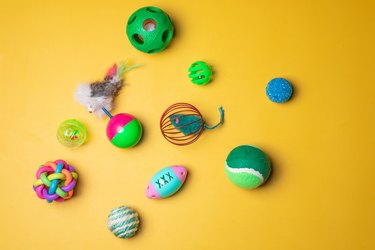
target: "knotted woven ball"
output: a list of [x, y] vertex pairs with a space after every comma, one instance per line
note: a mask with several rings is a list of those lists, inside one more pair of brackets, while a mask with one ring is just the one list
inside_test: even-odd
[[75, 171], [73, 167], [69, 165], [63, 160], [57, 160], [53, 162], [48, 162], [41, 166], [39, 168], [36, 174], [36, 180], [33, 185], [34, 190], [39, 198], [47, 200], [48, 202], [57, 201], [64, 201], [72, 197], [74, 188], [78, 179], [78, 175]]
[[140, 224], [138, 213], [133, 209], [129, 207], [125, 206], [120, 206], [111, 210], [110, 214], [108, 216], [107, 225], [109, 230], [117, 237], [125, 239], [125, 238], [129, 238], [133, 236], [137, 233], [139, 226], [139, 222]]

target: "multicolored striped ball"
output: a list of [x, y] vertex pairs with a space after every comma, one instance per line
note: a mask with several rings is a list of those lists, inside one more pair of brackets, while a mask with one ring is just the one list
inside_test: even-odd
[[229, 154], [226, 160], [226, 164], [225, 168], [227, 176], [234, 184], [238, 186], [243, 188], [250, 189], [256, 188], [264, 183], [268, 178], [270, 174], [271, 170], [271, 164], [269, 159], [267, 155], [261, 150], [253, 146], [247, 145], [242, 145], [233, 149]]
[[139, 217], [137, 212], [133, 209], [126, 206], [121, 206], [111, 210], [107, 221], [108, 229], [117, 237], [125, 239], [134, 236], [138, 230], [140, 221], [139, 222]]

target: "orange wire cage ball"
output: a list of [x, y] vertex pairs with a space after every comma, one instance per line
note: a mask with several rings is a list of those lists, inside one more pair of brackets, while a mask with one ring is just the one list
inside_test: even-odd
[[204, 129], [213, 129], [222, 124], [224, 116], [224, 111], [220, 106], [219, 110], [221, 117], [220, 122], [214, 126], [210, 127], [205, 124], [202, 116], [198, 109], [192, 105], [187, 103], [176, 103], [167, 108], [164, 112], [160, 120], [160, 129], [163, 136], [171, 143], [179, 146], [183, 146], [188, 145], [196, 141], [201, 135]]

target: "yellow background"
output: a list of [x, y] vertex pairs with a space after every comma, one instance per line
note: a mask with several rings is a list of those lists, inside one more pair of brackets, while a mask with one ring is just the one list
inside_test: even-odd
[[[1, 1], [0, 6], [0, 42], [1, 174], [0, 189], [1, 194], [0, 249], [348, 249], [374, 249], [375, 216], [374, 183], [374, 89], [374, 6], [373, 1], [300, 1], [294, 0], [272, 1], [110, 1]], [[79, 83], [100, 79], [111, 64], [125, 58], [131, 63], [144, 63], [143, 67], [133, 70], [126, 75], [126, 85], [116, 100], [117, 107], [112, 113], [128, 112], [138, 117], [144, 126], [144, 137], [136, 148], [124, 150], [114, 147], [107, 141], [105, 130], [107, 121], [96, 118], [74, 100], [73, 93]], [[219, 119], [217, 109], [221, 104], [226, 109], [225, 124], [213, 131], [206, 131], [196, 143], [186, 147], [178, 147], [168, 143], [161, 135], [158, 125], [161, 113], [170, 105], [181, 100], [198, 106], [208, 124], [215, 124]], [[125, 34], [127, 18], [137, 9], [148, 5], [158, 6], [169, 14], [175, 25], [175, 37], [164, 52], [151, 55], [141, 53], [132, 47]], [[256, 190], [243, 190], [233, 185], [225, 176], [224, 162], [231, 149], [241, 144], [253, 144], [263, 149], [272, 159], [273, 173], [267, 184]], [[75, 196], [67, 202], [49, 204], [37, 198], [31, 187], [39, 164], [59, 158], [65, 159], [77, 169], [79, 180]], [[148, 200], [144, 194], [148, 181], [157, 170], [171, 164], [184, 164], [189, 170], [188, 179], [183, 188], [173, 197], [163, 200]], [[126, 204], [139, 211], [142, 225], [139, 233], [130, 240], [117, 239], [106, 229], [106, 218], [112, 207]], [[59, 144], [55, 135], [61, 121], [75, 117], [87, 126], [90, 138], [85, 145], [76, 149], [66, 148]], [[270, 102], [265, 95], [266, 83], [274, 77], [285, 77], [292, 82], [295, 92], [292, 101], [281, 105]], [[201, 87], [191, 84], [186, 74], [191, 62], [204, 59], [215, 69], [215, 77], [211, 84]]]

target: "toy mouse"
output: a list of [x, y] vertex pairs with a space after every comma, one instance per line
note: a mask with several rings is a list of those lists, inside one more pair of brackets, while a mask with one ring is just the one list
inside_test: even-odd
[[125, 64], [123, 61], [118, 64], [114, 64], [108, 71], [106, 75], [102, 81], [96, 81], [88, 84], [84, 83], [79, 85], [76, 91], [75, 96], [76, 100], [80, 103], [86, 107], [89, 112], [94, 114], [101, 118], [105, 117], [105, 114], [101, 107], [103, 107], [109, 111], [113, 109], [113, 103], [114, 99], [117, 95], [123, 85], [124, 78], [124, 74], [131, 69], [140, 66], [138, 65], [134, 65], [130, 67], [126, 68]]

